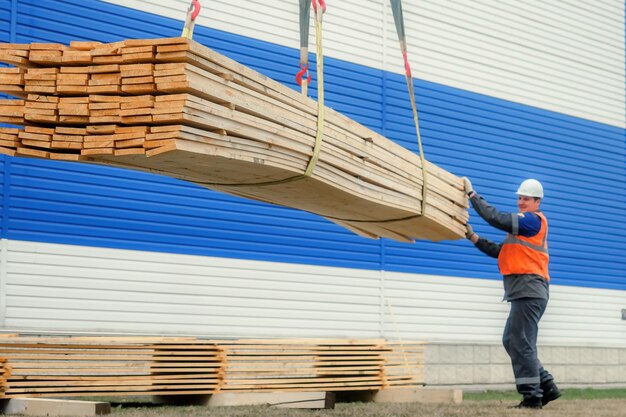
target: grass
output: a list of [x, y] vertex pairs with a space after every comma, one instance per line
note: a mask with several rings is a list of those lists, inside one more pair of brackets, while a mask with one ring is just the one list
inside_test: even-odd
[[315, 410], [283, 409], [265, 406], [248, 406], [207, 408], [202, 406], [157, 406], [147, 403], [148, 398], [126, 399], [115, 398], [106, 400], [112, 401], [112, 417], [198, 417], [202, 416], [221, 417], [521, 417], [530, 416], [553, 417], [626, 417], [626, 389], [563, 389], [564, 396], [551, 403], [542, 410], [523, 410], [506, 408], [519, 402], [520, 398], [516, 392], [508, 391], [465, 392], [463, 404], [451, 404], [393, 403], [389, 404], [373, 403], [337, 403], [335, 410]]
[[[583, 389], [579, 388], [562, 389], [563, 396], [560, 400], [566, 400], [617, 399], [626, 399], [626, 389], [599, 389], [587, 388]], [[471, 401], [513, 401], [519, 399], [520, 397], [518, 393], [513, 391], [485, 391], [481, 392], [464, 392], [464, 400]]]
[[199, 406], [144, 408], [117, 408], [112, 411], [111, 417], [198, 417], [202, 416], [221, 417], [523, 417], [528, 416], [555, 417], [624, 417], [626, 408], [626, 400], [622, 399], [556, 401], [542, 410], [523, 410], [507, 408], [512, 402], [486, 401], [466, 401], [461, 404], [422, 404], [418, 403], [396, 404], [364, 403], [343, 403], [337, 404], [335, 410], [313, 410], [283, 409], [264, 406], [222, 407], [210, 408]]

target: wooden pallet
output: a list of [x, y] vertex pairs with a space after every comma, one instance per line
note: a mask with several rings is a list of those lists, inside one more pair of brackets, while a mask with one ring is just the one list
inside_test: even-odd
[[[0, 48], [0, 60], [17, 66], [0, 69], [0, 90], [21, 98], [0, 101], [0, 121], [25, 126], [24, 130], [1, 132], [0, 152], [8, 155], [96, 163], [158, 173], [193, 182], [206, 187], [239, 196], [305, 210], [318, 214], [360, 235], [372, 238], [384, 237], [410, 242], [415, 238], [438, 240], [463, 238], [467, 219], [467, 203], [461, 179], [428, 162], [427, 210], [422, 214], [423, 171], [417, 155], [330, 108], [326, 107], [319, 156], [314, 156], [318, 122], [318, 107], [315, 101], [195, 42], [180, 37], [143, 40], [129, 40], [108, 44], [73, 42], [68, 46], [57, 44], [3, 44]], [[310, 176], [303, 175], [312, 159], [319, 157]]]

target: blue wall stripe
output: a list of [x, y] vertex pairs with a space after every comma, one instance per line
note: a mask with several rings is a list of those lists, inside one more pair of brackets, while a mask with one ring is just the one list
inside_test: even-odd
[[[283, 262], [466, 277], [500, 279], [494, 260], [484, 256], [465, 241], [404, 243], [363, 239], [312, 214], [229, 196], [166, 177], [100, 166], [1, 157], [4, 185], [2, 238]], [[532, 175], [543, 181], [547, 195], [542, 207], [550, 220], [551, 269], [554, 283], [626, 290], [626, 246], [621, 231], [626, 212], [626, 165], [625, 130], [616, 127], [426, 81], [416, 80], [417, 100], [427, 159], [457, 175], [470, 175], [477, 190], [502, 210], [516, 211], [515, 190], [520, 180]], [[17, 0], [16, 42], [46, 41], [68, 43], [72, 40], [98, 40], [106, 42], [127, 38], [178, 36], [182, 22], [98, 1], [85, 2], [80, 0], [40, 1]], [[408, 95], [403, 76], [326, 57], [325, 62], [326, 104], [416, 152], [417, 146]], [[198, 26], [194, 39], [297, 90], [294, 79], [299, 57], [298, 50]], [[478, 233], [495, 240], [502, 240], [502, 234], [485, 225], [472, 210], [472, 223]], [[10, 10], [8, 0], [0, 1], [0, 10]], [[4, 39], [11, 35], [0, 31]], [[309, 91], [315, 96], [315, 85]]]
[[11, 3], [11, 10], [10, 31], [10, 38], [9, 38], [11, 42], [15, 42], [16, 37], [17, 19], [17, 10], [18, 0], [12, 0]]
[[2, 39], [6, 39], [8, 42], [11, 38], [11, 2], [6, 0], [0, 3], [0, 34], [2, 37]]

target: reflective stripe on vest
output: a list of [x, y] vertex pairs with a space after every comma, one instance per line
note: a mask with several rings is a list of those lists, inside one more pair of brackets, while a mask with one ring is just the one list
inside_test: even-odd
[[532, 237], [516, 236], [509, 233], [504, 241], [498, 258], [498, 262], [501, 274], [505, 275], [522, 274], [530, 274], [542, 276], [549, 281], [548, 264], [549, 258], [547, 242], [548, 226], [546, 217], [541, 212], [535, 212], [542, 220], [539, 233]]
[[536, 251], [546, 253], [547, 255], [548, 251], [546, 247], [545, 246], [546, 239], [545, 235], [541, 245], [535, 245], [529, 242], [519, 239], [518, 237], [511, 234], [507, 234], [506, 238], [503, 243], [508, 244], [519, 244], [530, 248]]

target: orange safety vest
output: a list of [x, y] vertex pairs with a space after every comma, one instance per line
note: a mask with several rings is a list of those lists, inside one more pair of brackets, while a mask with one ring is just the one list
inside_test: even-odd
[[532, 237], [526, 237], [518, 235], [507, 234], [506, 238], [502, 246], [498, 259], [499, 268], [502, 275], [523, 274], [531, 274], [538, 275], [544, 278], [548, 281], [550, 280], [548, 269], [549, 258], [547, 241], [548, 229], [548, 225], [546, 217], [541, 212], [534, 212], [542, 219], [540, 232]]

